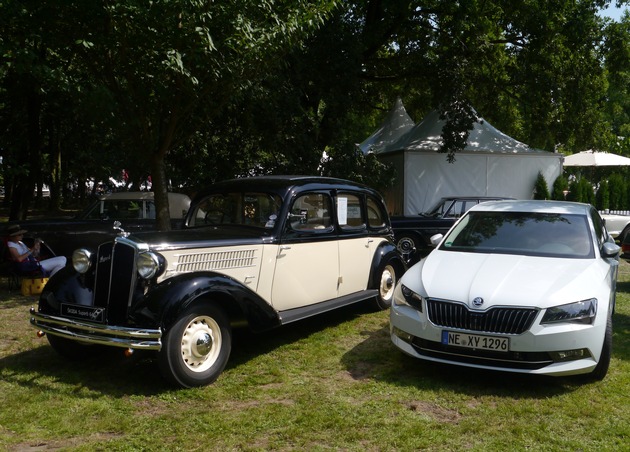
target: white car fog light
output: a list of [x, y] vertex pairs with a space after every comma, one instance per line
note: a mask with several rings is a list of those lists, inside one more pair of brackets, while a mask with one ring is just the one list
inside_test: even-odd
[[552, 359], [556, 362], [568, 361], [577, 360], [590, 357], [592, 356], [588, 349], [575, 349], [573, 350], [569, 350], [553, 352], [550, 352]]
[[87, 272], [90, 268], [92, 264], [92, 253], [86, 249], [78, 249], [73, 252], [72, 257], [72, 264], [74, 269], [79, 273], [83, 274]]
[[396, 327], [392, 328], [392, 333], [403, 341], [408, 343], [411, 344], [414, 336]]

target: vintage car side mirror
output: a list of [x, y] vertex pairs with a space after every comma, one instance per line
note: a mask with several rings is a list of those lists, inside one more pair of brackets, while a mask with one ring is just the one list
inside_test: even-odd
[[431, 243], [434, 247], [438, 245], [441, 241], [443, 237], [443, 234], [436, 234], [432, 236], [431, 235], [430, 241]]

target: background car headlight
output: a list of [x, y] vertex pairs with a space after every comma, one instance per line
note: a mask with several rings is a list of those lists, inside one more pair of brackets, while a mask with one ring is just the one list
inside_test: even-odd
[[155, 253], [148, 252], [139, 254], [137, 261], [137, 270], [140, 277], [144, 279], [151, 279], [155, 277], [161, 270], [163, 266], [161, 264], [162, 260]]
[[591, 324], [597, 313], [597, 299], [591, 299], [549, 308], [546, 311], [540, 324], [564, 322], [571, 322], [576, 323]]
[[78, 249], [73, 252], [72, 256], [72, 260], [73, 268], [79, 273], [83, 274], [87, 272], [91, 268], [92, 262], [92, 254], [89, 250], [85, 249]]
[[399, 287], [395, 294], [394, 299], [394, 303], [398, 305], [407, 305], [413, 307], [421, 312], [422, 312], [423, 308], [422, 297], [401, 283]]

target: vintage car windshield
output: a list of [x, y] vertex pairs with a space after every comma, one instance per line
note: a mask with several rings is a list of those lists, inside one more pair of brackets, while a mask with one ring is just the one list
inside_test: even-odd
[[269, 229], [274, 227], [280, 211], [282, 200], [278, 195], [268, 193], [252, 192], [231, 192], [229, 193], [217, 193], [209, 195], [196, 205], [190, 217], [189, 226], [226, 225], [243, 225]]
[[458, 251], [480, 253], [491, 253], [570, 258], [594, 258], [594, 253], [591, 234], [587, 218], [581, 215], [546, 213], [481, 211], [469, 212], [446, 237], [439, 249], [446, 251]]
[[[141, 219], [146, 218], [151, 219], [155, 219], [155, 210], [153, 201], [146, 201], [146, 204], [141, 200], [100, 200], [86, 209], [81, 217], [87, 219], [110, 219], [114, 220], [133, 219]], [[143, 209], [147, 211], [145, 213]]]

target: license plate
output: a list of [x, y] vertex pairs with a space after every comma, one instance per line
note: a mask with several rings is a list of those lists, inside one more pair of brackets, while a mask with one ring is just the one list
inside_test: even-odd
[[447, 345], [474, 349], [487, 350], [501, 352], [509, 352], [509, 338], [497, 337], [460, 333], [448, 331], [442, 331], [442, 344]]
[[75, 305], [63, 304], [61, 306], [61, 315], [86, 320], [94, 322], [104, 322], [105, 316], [105, 308], [99, 308]]

